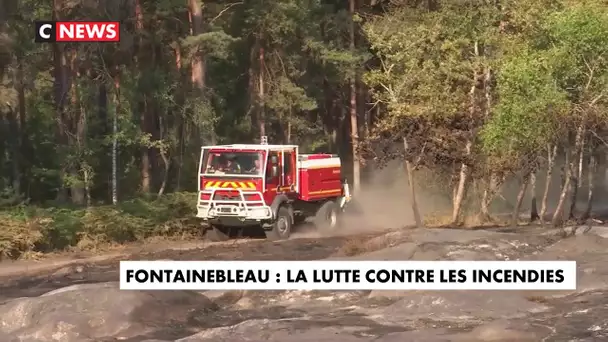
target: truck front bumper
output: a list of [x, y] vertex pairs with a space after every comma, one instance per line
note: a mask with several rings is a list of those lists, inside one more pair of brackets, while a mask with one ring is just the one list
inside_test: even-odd
[[250, 220], [255, 221], [262, 221], [271, 219], [273, 217], [271, 208], [267, 206], [256, 206], [234, 205], [217, 205], [213, 206], [197, 206], [197, 217], [206, 220], [212, 220], [218, 218], [234, 218], [242, 221], [246, 221]]
[[[262, 193], [254, 191], [252, 192], [244, 192], [238, 188], [238, 196], [232, 196], [228, 199], [216, 199], [216, 191], [219, 189], [213, 189], [199, 192], [199, 197], [203, 194], [210, 194], [208, 199], [199, 199], [197, 206], [197, 217], [207, 221], [211, 221], [221, 219], [226, 219], [230, 221], [239, 221], [244, 222], [248, 221], [259, 222], [265, 221], [273, 218], [273, 213], [270, 207], [265, 204]], [[246, 195], [255, 195], [260, 199], [256, 200], [246, 200]]]

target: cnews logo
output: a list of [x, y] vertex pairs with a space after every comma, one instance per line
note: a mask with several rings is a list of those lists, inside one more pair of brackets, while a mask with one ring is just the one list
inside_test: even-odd
[[120, 41], [120, 23], [108, 21], [104, 22], [65, 22], [43, 21], [35, 21], [35, 41], [40, 43], [43, 42], [116, 42]]

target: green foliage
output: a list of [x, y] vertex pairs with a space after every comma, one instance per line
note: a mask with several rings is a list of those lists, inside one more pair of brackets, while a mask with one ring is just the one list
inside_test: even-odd
[[[517, 162], [518, 158], [544, 148], [547, 144], [554, 143], [562, 138], [563, 134], [583, 117], [589, 118], [589, 102], [596, 106], [603, 96], [607, 85], [608, 29], [608, 12], [602, 5], [584, 3], [568, 6], [549, 13], [537, 25], [543, 29], [536, 31], [537, 37], [531, 40], [524, 51], [505, 58], [505, 62], [499, 71], [498, 84], [498, 102], [494, 115], [485, 126], [482, 136], [484, 149], [490, 154]], [[549, 41], [548, 45], [538, 45], [539, 41]]]
[[563, 10], [555, 13], [548, 17], [544, 25], [552, 45], [551, 50], [556, 78], [562, 87], [568, 91], [573, 101], [577, 103], [591, 101], [597, 96], [604, 93], [608, 83], [608, 12], [604, 4], [598, 2], [584, 3], [569, 6]]
[[364, 29], [373, 49], [382, 61], [382, 67], [371, 71], [365, 77], [367, 83], [376, 90], [375, 96], [388, 105], [390, 119], [386, 123], [388, 129], [396, 125], [395, 121], [401, 116], [416, 116], [442, 119], [456, 116], [466, 111], [468, 94], [473, 83], [473, 69], [478, 67], [481, 60], [474, 55], [475, 44], [487, 51], [481, 51], [481, 57], [490, 58], [491, 47], [486, 44], [493, 27], [493, 12], [483, 7], [479, 8], [467, 2], [465, 7], [444, 7], [441, 11], [432, 12], [407, 8], [396, 10], [369, 22]]
[[181, 237], [199, 235], [200, 225], [193, 217], [195, 213], [196, 193], [173, 193], [156, 200], [135, 199], [123, 202], [118, 206], [100, 206], [87, 209], [52, 207], [47, 208], [21, 205], [4, 208], [0, 213], [0, 219], [4, 224], [0, 234], [0, 258], [15, 258], [25, 253], [54, 251], [69, 248], [89, 249], [102, 247], [109, 244], [133, 241], [143, 241], [151, 237]]
[[232, 44], [239, 42], [239, 38], [233, 37], [221, 30], [219, 31], [213, 31], [193, 36], [189, 36], [183, 39], [182, 46], [186, 48], [196, 48], [206, 53], [204, 55], [222, 59], [226, 59], [230, 57], [232, 50]]
[[567, 118], [568, 108], [567, 94], [559, 88], [554, 79], [546, 56], [528, 51], [523, 51], [518, 55], [512, 57], [503, 64], [499, 71], [497, 95], [500, 101], [496, 106], [493, 115], [485, 125], [481, 135], [483, 147], [487, 153], [515, 161], [528, 153], [536, 152], [557, 139], [560, 132], [560, 122]]
[[[364, 77], [374, 96], [386, 109], [386, 114], [375, 124], [370, 141], [380, 144], [387, 140], [395, 142], [406, 136], [409, 141], [409, 151], [401, 155], [407, 158], [422, 153], [421, 163], [446, 166], [464, 160], [473, 163], [465, 147], [482, 123], [485, 112], [483, 90], [478, 84], [488, 68], [495, 64], [498, 54], [496, 34], [498, 13], [497, 8], [490, 4], [466, 0], [462, 6], [443, 1], [438, 9], [429, 10], [425, 4], [414, 8], [398, 7], [382, 16], [370, 20], [364, 27], [364, 31], [380, 63], [380, 67], [371, 70]], [[389, 159], [396, 153], [384, 153]]]
[[[548, 144], [558, 143], [581, 117], [591, 118], [590, 114], [602, 115], [607, 84], [608, 12], [601, 1], [574, 3], [552, 0], [531, 3], [514, 0], [502, 3], [500, 8], [489, 2], [466, 1], [457, 5], [444, 0], [434, 9], [416, 5], [398, 5], [388, 12], [367, 22], [363, 29], [381, 65], [365, 74], [365, 81], [372, 89], [375, 98], [386, 106], [387, 113], [376, 125], [376, 139], [405, 135], [412, 141], [424, 140], [416, 147], [421, 148], [429, 142], [444, 141], [459, 132], [453, 123], [466, 121], [469, 133], [480, 132], [480, 161], [517, 167], [521, 161], [544, 150]], [[485, 73], [492, 69], [493, 83], [476, 84], [475, 111], [472, 111], [473, 72]], [[433, 127], [444, 127], [438, 130], [439, 138], [428, 135]], [[449, 144], [460, 145], [462, 141], [455, 140]]]

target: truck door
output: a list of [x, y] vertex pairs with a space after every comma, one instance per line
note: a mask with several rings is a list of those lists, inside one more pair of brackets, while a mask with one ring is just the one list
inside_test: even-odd
[[268, 155], [266, 173], [265, 172], [266, 178], [266, 190], [275, 190], [279, 187], [281, 179], [280, 153], [275, 151], [270, 151]]
[[295, 166], [296, 164], [296, 157], [295, 150], [283, 151], [283, 169], [281, 187], [286, 189], [283, 191], [291, 192], [296, 191], [295, 186], [296, 188], [296, 173], [297, 171]]

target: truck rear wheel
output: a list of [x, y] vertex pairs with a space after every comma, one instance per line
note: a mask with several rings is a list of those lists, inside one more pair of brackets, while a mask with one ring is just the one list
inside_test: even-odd
[[217, 225], [213, 225], [207, 229], [205, 233], [205, 238], [211, 241], [216, 242], [226, 241], [229, 240], [230, 236], [230, 230], [226, 227], [221, 226]]
[[292, 218], [289, 210], [285, 207], [280, 207], [277, 214], [277, 217], [271, 229], [265, 231], [266, 237], [267, 239], [275, 241], [288, 239], [291, 233], [293, 226]]
[[317, 228], [318, 229], [326, 231], [333, 231], [338, 227], [339, 223], [339, 210], [338, 206], [335, 202], [330, 200], [324, 203], [318, 210], [316, 214], [314, 219], [314, 223]]

